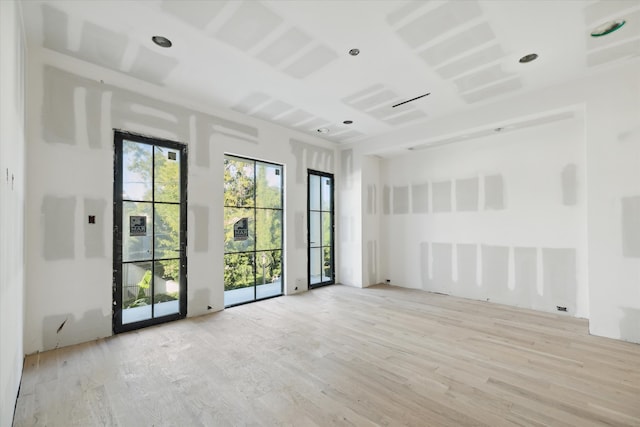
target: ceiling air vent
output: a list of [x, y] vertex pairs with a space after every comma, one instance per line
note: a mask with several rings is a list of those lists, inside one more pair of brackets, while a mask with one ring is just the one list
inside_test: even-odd
[[416, 100], [427, 96], [431, 94], [430, 93], [426, 93], [426, 94], [421, 95], [405, 101], [399, 103], [392, 106], [392, 108], [399, 107], [397, 106], [403, 105]]

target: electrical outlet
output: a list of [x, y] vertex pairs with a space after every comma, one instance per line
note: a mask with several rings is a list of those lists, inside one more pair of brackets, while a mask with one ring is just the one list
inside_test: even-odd
[[567, 312], [567, 307], [561, 306], [557, 306], [557, 311], [566, 312]]

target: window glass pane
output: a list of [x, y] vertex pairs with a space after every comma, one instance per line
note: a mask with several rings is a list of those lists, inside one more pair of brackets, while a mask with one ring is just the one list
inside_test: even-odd
[[154, 317], [159, 317], [179, 313], [180, 270], [180, 264], [178, 259], [173, 260], [155, 261], [154, 280], [154, 294], [153, 298], [154, 308]]
[[322, 273], [322, 248], [310, 248], [310, 284], [314, 284], [321, 283], [322, 279], [321, 275]]
[[234, 207], [247, 207], [254, 206], [254, 193], [255, 189], [254, 182], [254, 162], [227, 156], [225, 158], [224, 181], [224, 205]]
[[309, 208], [312, 210], [320, 210], [321, 205], [320, 204], [320, 177], [316, 175], [309, 175]]
[[225, 290], [224, 297], [224, 302], [225, 306], [231, 305], [254, 300], [254, 253], [239, 253], [235, 254], [225, 254], [224, 279]]
[[321, 222], [320, 224], [321, 216], [321, 212], [309, 212], [309, 222], [310, 220], [309, 227], [309, 243], [311, 247], [318, 247], [322, 245], [321, 238]]
[[179, 150], [156, 146], [154, 149], [154, 182], [155, 202], [169, 202], [180, 203], [180, 156], [181, 154]]
[[281, 277], [282, 271], [282, 251], [266, 251], [257, 254], [257, 263], [256, 267], [257, 271], [257, 283], [256, 294], [258, 299], [282, 294], [282, 281]]
[[253, 215], [256, 211], [252, 208], [224, 208], [225, 246], [225, 252], [230, 252], [251, 251], [255, 250], [255, 223]]
[[281, 249], [282, 239], [282, 210], [262, 209], [258, 209], [256, 212], [256, 244], [257, 250], [276, 249]]
[[332, 182], [331, 178], [325, 177], [321, 177], [321, 209], [324, 211], [331, 211], [331, 196]]
[[172, 258], [176, 258], [180, 256], [180, 205], [168, 204], [155, 204], [154, 229], [155, 259]]
[[152, 197], [152, 145], [123, 140], [123, 154], [122, 185], [123, 191], [122, 198], [126, 200], [151, 201]]
[[153, 274], [152, 272], [153, 262], [141, 262], [139, 263], [127, 263], [122, 265], [122, 322], [123, 324], [141, 321], [151, 318], [151, 304], [150, 306], [151, 285]]
[[323, 256], [323, 282], [325, 282], [333, 280], [333, 276], [332, 265], [333, 265], [331, 253], [331, 247], [324, 247], [323, 250], [324, 251]]
[[282, 167], [274, 165], [261, 163], [257, 162], [256, 165], [256, 206], [260, 208], [282, 208]]
[[331, 246], [332, 244], [331, 237], [332, 233], [331, 220], [331, 212], [322, 212], [322, 246]]
[[152, 203], [142, 202], [123, 202], [122, 207], [122, 212], [123, 216], [122, 221], [122, 253], [124, 262], [132, 261], [151, 260], [153, 255], [152, 238], [153, 234], [152, 217]]

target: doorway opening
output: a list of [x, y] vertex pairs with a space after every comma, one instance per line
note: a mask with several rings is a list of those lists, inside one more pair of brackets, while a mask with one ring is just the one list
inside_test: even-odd
[[118, 333], [185, 317], [187, 309], [186, 293], [187, 285], [187, 198], [186, 194], [187, 166], [187, 146], [176, 142], [150, 138], [116, 131], [114, 141], [115, 156], [114, 165], [113, 304], [113, 331]]
[[224, 156], [224, 225], [225, 231], [224, 254], [224, 305], [228, 307], [264, 299], [283, 295], [284, 272], [283, 237], [283, 166], [277, 164], [229, 155]]
[[308, 281], [310, 289], [335, 283], [334, 242], [334, 178], [333, 174], [311, 170], [308, 170], [308, 190], [307, 194], [308, 214], [307, 218], [308, 230]]

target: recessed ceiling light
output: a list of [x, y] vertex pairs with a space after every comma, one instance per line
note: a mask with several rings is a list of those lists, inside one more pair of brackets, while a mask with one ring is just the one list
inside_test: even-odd
[[167, 38], [162, 36], [152, 36], [152, 41], [157, 45], [164, 48], [168, 48], [172, 46], [172, 42]]
[[614, 20], [605, 23], [597, 27], [589, 34], [593, 37], [600, 37], [611, 33], [621, 28], [627, 22], [624, 20]]
[[351, 120], [346, 120], [342, 122], [344, 123], [343, 124], [349, 125], [353, 123], [353, 121]]
[[535, 53], [531, 53], [520, 58], [519, 61], [521, 63], [528, 63], [533, 61], [537, 59], [538, 57], [539, 56]]
[[320, 134], [325, 134], [329, 133], [329, 129], [327, 128], [320, 128], [316, 130], [318, 131], [316, 132], [322, 133]]
[[349, 50], [349, 54], [352, 56], [357, 56], [360, 52], [360, 50], [356, 48], [354, 48]]

